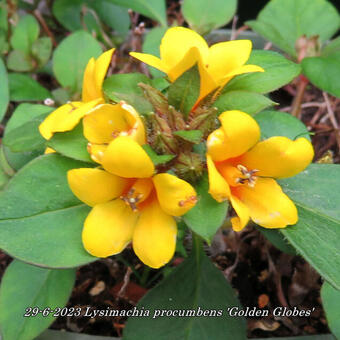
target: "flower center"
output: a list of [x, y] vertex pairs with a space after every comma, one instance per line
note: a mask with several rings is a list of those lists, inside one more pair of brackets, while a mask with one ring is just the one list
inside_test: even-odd
[[241, 173], [243, 177], [237, 177], [235, 180], [235, 182], [241, 184], [245, 184], [247, 183], [249, 187], [254, 187], [256, 183], [257, 178], [254, 174], [258, 172], [260, 170], [255, 169], [251, 170], [249, 170], [244, 166], [240, 164], [236, 166], [238, 167], [237, 168]]
[[121, 198], [134, 212], [138, 211], [137, 204], [138, 203], [142, 200], [144, 195], [136, 192], [135, 188], [131, 188], [127, 193], [128, 194], [120, 196], [120, 200]]

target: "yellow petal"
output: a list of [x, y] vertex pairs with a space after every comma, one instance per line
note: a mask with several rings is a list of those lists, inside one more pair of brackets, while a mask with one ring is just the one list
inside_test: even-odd
[[41, 135], [47, 140], [51, 138], [54, 132], [54, 129], [60, 120], [64, 119], [65, 116], [69, 114], [77, 108], [81, 106], [83, 104], [80, 102], [70, 102], [72, 103], [65, 104], [58, 108], [48, 115], [45, 119], [39, 126], [39, 130]]
[[218, 171], [210, 155], [208, 153], [207, 155], [207, 163], [209, 182], [209, 192], [212, 196], [217, 202], [222, 202], [226, 200], [230, 197], [230, 188], [227, 182]]
[[164, 212], [157, 202], [156, 200], [155, 200], [143, 209], [137, 223], [133, 236], [133, 249], [142, 262], [153, 268], [158, 268], [169, 262], [173, 256], [175, 251], [176, 243], [177, 226], [174, 218]]
[[209, 94], [219, 86], [218, 79], [214, 78], [209, 72], [209, 71], [204, 65], [204, 61], [200, 55], [199, 65], [200, 81], [200, 93], [199, 97], [197, 101], [198, 102]]
[[306, 138], [299, 138], [294, 141], [286, 137], [273, 137], [258, 143], [255, 147], [242, 156], [240, 163], [250, 169], [256, 169], [260, 171], [256, 175], [261, 176], [280, 178], [291, 177], [304, 170], [311, 162], [314, 156], [312, 144]]
[[102, 163], [102, 159], [107, 148], [107, 145], [105, 144], [96, 144], [88, 143], [87, 150], [89, 152], [91, 159], [97, 163], [101, 164]]
[[208, 153], [213, 157], [211, 158], [216, 161], [221, 161], [239, 156], [256, 144], [260, 137], [260, 128], [256, 121], [249, 115], [240, 111], [235, 110], [231, 111], [225, 111], [218, 117], [221, 122], [224, 135], [220, 132], [213, 132], [210, 138], [210, 135], [207, 142]]
[[249, 210], [247, 206], [235, 196], [231, 195], [230, 200], [231, 204], [237, 215], [237, 216], [231, 218], [231, 220], [232, 226], [235, 231], [241, 231], [247, 224], [249, 220]]
[[53, 149], [49, 147], [48, 146], [45, 150], [44, 154], [56, 153], [54, 152], [57, 152]]
[[197, 202], [197, 198], [195, 190], [189, 183], [173, 175], [166, 173], [161, 173], [153, 177], [153, 180], [156, 190], [158, 201], [160, 205], [164, 212], [170, 215], [175, 216], [181, 216], [191, 209]]
[[121, 252], [131, 240], [138, 216], [138, 213], [133, 212], [130, 207], [125, 204], [121, 199], [116, 199], [116, 200], [96, 205], [91, 211], [85, 220], [84, 227], [82, 234], [83, 245], [87, 252], [98, 257], [107, 257]]
[[125, 135], [129, 136], [135, 140], [140, 144], [145, 144], [145, 131], [143, 122], [133, 107], [123, 102], [120, 103], [115, 105], [109, 104], [103, 104], [97, 106], [83, 119], [84, 135], [91, 143], [100, 144], [108, 143], [120, 135]]
[[196, 47], [203, 58], [206, 58], [209, 50], [206, 42], [199, 34], [192, 30], [187, 28], [181, 27], [174, 27], [167, 30], [161, 42], [160, 49], [160, 53], [161, 59], [168, 68], [170, 70], [177, 66], [176, 65], [180, 63], [187, 53], [192, 47]]
[[165, 73], [168, 73], [169, 69], [169, 66], [164, 63], [161, 59], [155, 56], [149, 54], [134, 52], [130, 52], [130, 55], [135, 58], [143, 62], [148, 65], [153, 67]]
[[97, 90], [97, 88], [94, 80], [95, 66], [95, 59], [91, 58], [88, 63], [85, 69], [83, 78], [82, 91], [82, 101], [84, 102], [88, 102], [94, 99], [101, 97], [101, 92]]
[[245, 65], [238, 68], [236, 69], [227, 74], [224, 78], [220, 79], [219, 83], [219, 87], [224, 87], [234, 76], [243, 74], [248, 73], [261, 72], [265, 72], [265, 70], [259, 66], [255, 65]]
[[78, 169], [73, 169], [68, 171], [67, 176], [69, 185], [75, 196], [88, 205], [93, 206], [97, 204], [104, 203], [120, 196], [123, 192], [127, 185], [127, 180], [109, 173], [103, 170], [91, 168], [80, 168]]
[[199, 51], [197, 47], [191, 47], [183, 57], [175, 66], [171, 67], [167, 73], [171, 82], [173, 82], [185, 72], [191, 68], [196, 63], [197, 63], [200, 58]]
[[94, 72], [94, 79], [96, 88], [101, 97], [103, 97], [102, 90], [102, 85], [105, 77], [112, 58], [112, 56], [115, 50], [115, 48], [113, 48], [101, 54], [97, 59], [95, 63]]
[[209, 50], [209, 54], [206, 65], [205, 65], [208, 71], [214, 79], [218, 82], [222, 79], [228, 74], [239, 68], [246, 63], [249, 58], [252, 48], [252, 42], [249, 40], [235, 40], [231, 41], [223, 42], [212, 45]]
[[283, 228], [289, 225], [297, 224], [296, 223], [298, 219], [297, 210], [294, 204], [285, 193], [284, 194], [281, 188], [276, 182], [276, 181], [270, 178], [258, 178], [254, 187], [250, 187], [247, 185], [240, 186], [233, 189], [233, 193], [248, 207], [251, 219], [256, 223], [266, 228]]
[[129, 137], [125, 136], [119, 136], [110, 143], [102, 159], [102, 164], [104, 169], [116, 175], [127, 178], [147, 178], [152, 176], [154, 172], [154, 166], [150, 158], [141, 146], [135, 141]]

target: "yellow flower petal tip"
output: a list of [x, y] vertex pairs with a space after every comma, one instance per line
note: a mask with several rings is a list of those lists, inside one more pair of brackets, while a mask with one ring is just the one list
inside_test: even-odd
[[257, 122], [249, 115], [241, 111], [234, 110], [223, 112], [219, 117], [222, 127], [216, 130], [210, 134], [207, 140], [207, 151], [215, 161], [222, 161], [226, 159], [236, 157], [241, 155], [255, 145], [260, 138], [260, 128]]
[[120, 196], [123, 192], [128, 182], [124, 179], [109, 173], [103, 170], [91, 168], [81, 168], [79, 169], [73, 169], [68, 171], [67, 176], [68, 182], [71, 189], [75, 196], [88, 205], [91, 206], [98, 204], [104, 203]]
[[118, 199], [113, 201], [96, 205], [91, 211], [85, 220], [82, 237], [84, 248], [92, 255], [98, 257], [107, 257], [121, 252], [127, 245], [131, 241], [134, 230], [134, 227], [138, 218], [138, 214], [133, 212], [122, 200]]
[[133, 235], [133, 248], [137, 256], [147, 265], [153, 268], [160, 268], [170, 261], [174, 254], [176, 246], [177, 225], [173, 217], [165, 213], [156, 201], [155, 201], [144, 209], [139, 218]]
[[97, 59], [91, 58], [88, 63], [85, 70], [83, 79], [82, 102], [87, 102], [99, 98], [103, 98], [102, 87], [103, 82], [112, 58], [113, 52], [114, 54], [115, 49], [113, 48], [101, 54]]
[[187, 182], [173, 175], [165, 173], [161, 173], [163, 174], [158, 174], [153, 177], [153, 181], [155, 186], [159, 203], [164, 212], [170, 215], [175, 216], [182, 216], [188, 211], [196, 204], [197, 200], [197, 196], [194, 188]]
[[148, 178], [152, 176], [155, 170], [155, 168], [150, 158], [141, 146], [135, 141], [129, 137], [125, 136], [119, 136], [110, 143], [102, 159], [102, 164], [105, 170], [119, 176], [127, 178]]
[[245, 65], [249, 58], [252, 48], [252, 44], [250, 40], [237, 40], [214, 44], [210, 48], [204, 39], [194, 31], [190, 29], [182, 27], [174, 27], [167, 30], [161, 41], [160, 52], [160, 58], [148, 54], [138, 53], [129, 53], [135, 58], [166, 73], [172, 82], [197, 63], [199, 69], [201, 81], [199, 101], [207, 95], [216, 89], [223, 86], [236, 75], [253, 72], [264, 72], [263, 68], [256, 65]]

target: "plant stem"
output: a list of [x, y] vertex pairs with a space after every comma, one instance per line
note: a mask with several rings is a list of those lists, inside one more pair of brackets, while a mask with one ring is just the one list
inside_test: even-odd
[[301, 106], [305, 91], [307, 86], [309, 82], [307, 78], [305, 76], [301, 75], [300, 74], [298, 87], [297, 89], [297, 93], [293, 101], [292, 105], [292, 109], [291, 114], [296, 117], [299, 118], [300, 118], [301, 108]]

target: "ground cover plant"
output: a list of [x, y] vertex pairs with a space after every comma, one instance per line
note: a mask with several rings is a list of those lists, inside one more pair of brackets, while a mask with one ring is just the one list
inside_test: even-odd
[[338, 36], [340, 17], [337, 8], [328, 0], [272, 0], [267, 2], [257, 15], [241, 22], [238, 15], [246, 2], [234, 0], [185, 0], [181, 2], [158, 0], [79, 0], [31, 1], [9, 0], [0, 2], [0, 134], [0, 332], [3, 340], [58, 339], [228, 339], [271, 338], [301, 340], [340, 339], [339, 305], [340, 301], [340, 165], [340, 42]]

